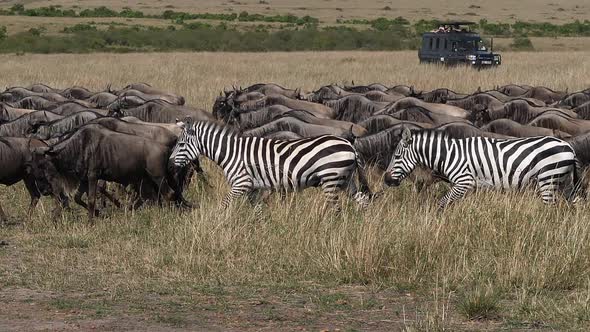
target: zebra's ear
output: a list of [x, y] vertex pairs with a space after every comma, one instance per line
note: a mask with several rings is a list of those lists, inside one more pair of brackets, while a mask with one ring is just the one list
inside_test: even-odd
[[411, 131], [407, 127], [403, 129], [402, 134], [402, 141], [403, 141], [409, 144], [411, 141]]

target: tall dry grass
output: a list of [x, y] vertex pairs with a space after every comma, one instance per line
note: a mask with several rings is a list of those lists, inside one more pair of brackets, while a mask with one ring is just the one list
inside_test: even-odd
[[[186, 212], [168, 208], [148, 207], [135, 211], [106, 209], [106, 217], [93, 226], [87, 225], [84, 213], [78, 209], [68, 213], [60, 220], [51, 219], [52, 202], [44, 198], [36, 215], [29, 220], [25, 216], [27, 195], [21, 186], [3, 189], [0, 198], [8, 213], [25, 224], [0, 228], [0, 238], [16, 244], [14, 251], [0, 251], [0, 279], [2, 285], [63, 291], [89, 292], [105, 288], [115, 297], [131, 293], [191, 291], [198, 287], [225, 286], [248, 287], [275, 287], [279, 285], [323, 285], [360, 284], [378, 288], [409, 290], [428, 295], [443, 289], [461, 299], [461, 311], [477, 313], [483, 302], [501, 306], [498, 312], [512, 319], [549, 321], [564, 327], [583, 327], [589, 320], [590, 220], [587, 204], [545, 206], [534, 193], [476, 193], [441, 214], [436, 211], [436, 201], [447, 188], [439, 184], [428, 192], [416, 194], [408, 184], [396, 189], [389, 189], [365, 211], [358, 211], [351, 202], [344, 201], [345, 208], [339, 216], [324, 208], [320, 191], [313, 189], [290, 195], [283, 199], [272, 197], [261, 221], [249, 205], [242, 202], [225, 211], [219, 210], [219, 203], [228, 189], [220, 170], [208, 162], [205, 166], [212, 188], [194, 182], [187, 195], [199, 208]], [[478, 71], [462, 68], [449, 69], [418, 65], [415, 53], [343, 53], [226, 54], [166, 54], [11, 56], [0, 56], [0, 83], [9, 86], [41, 82], [60, 87], [80, 85], [99, 90], [111, 82], [115, 87], [140, 80], [185, 95], [189, 104], [209, 109], [214, 98], [223, 88], [234, 83], [245, 85], [258, 82], [276, 82], [286, 86], [310, 89], [329, 83], [362, 83], [409, 84], [426, 89], [442, 87], [468, 92], [507, 83], [524, 83], [574, 91], [590, 86], [590, 55], [585, 53], [570, 54], [532, 53], [505, 54], [505, 65], [494, 70]], [[372, 174], [372, 185], [377, 191], [382, 185], [378, 174]], [[488, 288], [500, 301], [491, 300]]]

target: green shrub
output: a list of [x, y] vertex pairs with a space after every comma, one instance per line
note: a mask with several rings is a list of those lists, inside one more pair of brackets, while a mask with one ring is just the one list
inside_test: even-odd
[[0, 41], [4, 40], [5, 38], [6, 40], [7, 34], [7, 28], [4, 26], [0, 26]]
[[514, 38], [512, 43], [510, 45], [511, 48], [518, 50], [533, 50], [534, 48], [532, 43], [530, 39], [526, 37], [522, 36], [520, 36]]

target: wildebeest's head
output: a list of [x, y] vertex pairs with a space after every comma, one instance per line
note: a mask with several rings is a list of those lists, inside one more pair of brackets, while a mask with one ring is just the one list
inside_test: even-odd
[[401, 182], [404, 179], [415, 169], [418, 163], [415, 152], [412, 148], [413, 137], [411, 131], [407, 128], [403, 128], [402, 137], [395, 150], [390, 163], [385, 173], [384, 181], [387, 186], [398, 186]]
[[234, 92], [230, 91], [225, 91], [224, 94], [220, 94], [216, 99], [213, 106], [213, 116], [217, 119], [226, 122], [232, 110], [232, 104]]
[[25, 164], [26, 172], [34, 177], [37, 188], [42, 195], [48, 195], [52, 193], [57, 194], [53, 188], [58, 188], [57, 183], [59, 175], [48, 154], [50, 147], [30, 147], [30, 155]]

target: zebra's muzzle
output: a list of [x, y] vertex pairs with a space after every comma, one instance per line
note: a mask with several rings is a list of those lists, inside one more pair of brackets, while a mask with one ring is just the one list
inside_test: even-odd
[[399, 179], [395, 178], [394, 178], [388, 173], [386, 173], [384, 179], [384, 183], [388, 186], [399, 186], [401, 181]]

